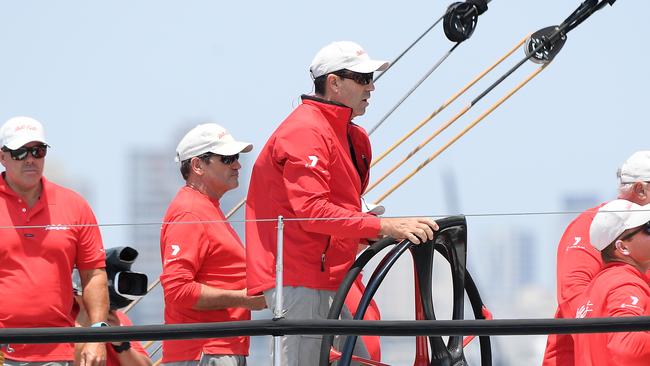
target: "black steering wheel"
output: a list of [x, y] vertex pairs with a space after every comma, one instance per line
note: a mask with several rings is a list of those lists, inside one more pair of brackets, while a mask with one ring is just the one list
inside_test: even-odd
[[[464, 319], [464, 294], [467, 293], [475, 319], [486, 319], [485, 308], [477, 288], [466, 267], [467, 243], [467, 224], [464, 216], [455, 216], [436, 220], [439, 228], [434, 239], [420, 245], [416, 245], [407, 240], [398, 243], [383, 259], [373, 273], [363, 294], [354, 317], [355, 320], [362, 319], [372, 299], [380, 284], [397, 259], [408, 249], [412, 254], [416, 276], [416, 308], [421, 308], [422, 312], [417, 311], [416, 320], [436, 320], [433, 303], [432, 282], [434, 252], [438, 252], [449, 262], [452, 274], [453, 294], [452, 320]], [[424, 354], [426, 363], [430, 365], [444, 365], [457, 366], [468, 365], [463, 353], [463, 336], [450, 336], [446, 344], [440, 336], [427, 336], [431, 352], [431, 359], [429, 364], [428, 350], [418, 350], [418, 358]], [[338, 319], [346, 297], [353, 283], [365, 265], [376, 255], [388, 246], [395, 244], [395, 239], [385, 238], [372, 245], [360, 255], [349, 270], [337, 291], [328, 315], [328, 319]], [[324, 335], [322, 341], [319, 366], [331, 366], [330, 355], [334, 339], [334, 335]], [[357, 336], [347, 336], [338, 366], [349, 366]], [[481, 366], [488, 366], [492, 364], [490, 336], [480, 336]], [[426, 343], [418, 342], [418, 347], [426, 347]], [[416, 360], [422, 364], [423, 359]]]

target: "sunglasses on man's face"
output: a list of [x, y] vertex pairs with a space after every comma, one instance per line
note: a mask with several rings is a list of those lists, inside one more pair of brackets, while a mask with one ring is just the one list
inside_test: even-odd
[[236, 155], [218, 155], [220, 159], [221, 162], [226, 165], [230, 165], [232, 164], [239, 159], [239, 154], [234, 154]]
[[12, 159], [20, 161], [26, 159], [30, 153], [34, 159], [40, 159], [46, 157], [48, 145], [42, 144], [44, 145], [38, 145], [31, 147], [23, 147], [13, 150], [9, 149], [5, 147], [2, 148], [3, 151], [9, 152]]
[[631, 238], [639, 232], [644, 231], [645, 235], [650, 235], [650, 222], [646, 222], [646, 223], [640, 226], [626, 234], [625, 235], [620, 237], [620, 240], [627, 240]]
[[344, 78], [352, 80], [361, 85], [366, 85], [370, 84], [373, 80], [373, 73], [359, 73], [344, 69], [332, 73], [338, 76]]

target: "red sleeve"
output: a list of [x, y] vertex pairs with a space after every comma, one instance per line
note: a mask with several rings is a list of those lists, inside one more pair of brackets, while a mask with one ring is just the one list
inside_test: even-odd
[[[612, 356], [612, 364], [623, 365], [646, 365], [650, 357], [650, 332], [646, 331], [630, 332], [609, 333], [607, 346], [608, 350]], [[607, 315], [611, 317], [637, 316], [650, 315], [650, 303], [649, 305], [650, 294], [644, 289], [635, 284], [631, 283], [616, 288], [607, 296]]]
[[77, 245], [76, 267], [80, 270], [85, 270], [101, 268], [105, 268], [105, 253], [101, 236], [100, 230], [93, 212], [88, 204], [80, 198], [82, 200], [79, 205], [78, 209], [79, 217], [79, 224], [83, 226], [76, 227], [78, 236]]
[[[193, 307], [199, 299], [201, 291], [201, 284], [195, 281], [196, 275], [201, 266], [207, 250], [207, 238], [203, 225], [198, 217], [186, 213], [176, 217], [171, 221], [176, 223], [168, 224], [163, 227], [163, 233], [161, 237], [162, 273], [160, 277], [164, 292], [165, 301], [189, 308]], [[186, 224], [180, 222], [196, 222]]]
[[602, 261], [600, 257], [600, 253], [591, 245], [589, 237], [589, 228], [593, 219], [593, 211], [589, 210], [581, 215], [573, 222], [569, 226], [564, 233], [558, 246], [557, 282], [558, 286], [557, 295], [559, 303], [565, 316], [574, 316], [576, 308], [579, 304], [573, 304], [585, 290], [589, 283], [602, 267]]
[[[334, 204], [330, 198], [330, 187], [334, 179], [328, 170], [330, 164], [331, 152], [325, 137], [311, 129], [306, 128], [294, 130], [291, 137], [293, 142], [278, 138], [273, 153], [274, 160], [283, 162], [283, 177], [290, 204], [297, 217], [312, 218], [333, 218], [333, 220], [303, 220], [298, 222], [305, 231], [341, 237], [360, 238], [376, 237], [379, 232], [379, 218], [372, 215], [349, 209]], [[294, 142], [300, 140], [300, 145]]]

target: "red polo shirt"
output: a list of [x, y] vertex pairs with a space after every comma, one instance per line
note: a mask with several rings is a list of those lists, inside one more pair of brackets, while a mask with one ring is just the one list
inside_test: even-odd
[[[163, 271], [160, 277], [164, 292], [166, 324], [233, 321], [250, 320], [250, 311], [243, 308], [230, 308], [218, 310], [196, 310], [192, 308], [199, 299], [202, 284], [226, 290], [243, 290], [246, 284], [245, 250], [237, 235], [225, 218], [217, 201], [212, 200], [205, 195], [189, 187], [182, 187], [172, 201], [163, 220], [161, 235], [161, 254]], [[198, 360], [201, 353], [212, 354], [248, 355], [249, 337], [233, 337], [227, 338], [181, 340], [163, 341], [163, 363], [172, 362]]]
[[[55, 327], [74, 327], [72, 312], [74, 302], [72, 288], [71, 273], [75, 265], [80, 271], [105, 267], [105, 256], [100, 233], [94, 214], [84, 199], [74, 192], [50, 182], [42, 178], [43, 189], [40, 198], [31, 209], [5, 182], [3, 173], [0, 183], [0, 288], [0, 327], [8, 328]], [[10, 344], [11, 352], [6, 352], [6, 359], [34, 362], [58, 360], [73, 360], [73, 346], [69, 343], [59, 344]]]

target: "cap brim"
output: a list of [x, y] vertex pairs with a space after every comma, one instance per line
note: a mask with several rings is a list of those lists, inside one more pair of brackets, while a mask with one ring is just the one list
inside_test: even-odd
[[383, 71], [387, 69], [390, 63], [388, 61], [374, 60], [367, 60], [363, 62], [353, 66], [345, 67], [351, 71], [361, 73], [369, 73], [379, 71]]
[[650, 221], [650, 207], [641, 206], [630, 217], [625, 223], [625, 230], [635, 228], [640, 226]]
[[232, 141], [221, 145], [209, 151], [216, 154], [223, 155], [234, 155], [240, 153], [245, 153], [249, 152], [253, 149], [253, 145], [251, 143], [245, 142], [236, 141]]
[[17, 138], [5, 145], [8, 149], [14, 150], [18, 149], [27, 144], [31, 142], [38, 142], [46, 144], [48, 143], [43, 139], [21, 138]]

